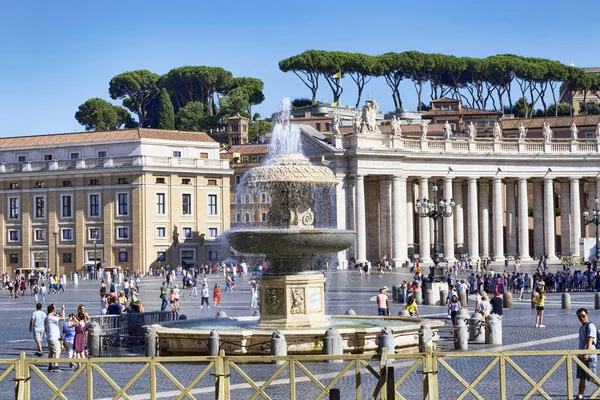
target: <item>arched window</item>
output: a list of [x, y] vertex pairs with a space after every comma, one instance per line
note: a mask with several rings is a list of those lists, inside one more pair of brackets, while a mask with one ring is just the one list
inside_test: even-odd
[[249, 194], [245, 194], [244, 197], [244, 202], [247, 204], [251, 203], [250, 202], [250, 196]]
[[263, 193], [261, 195], [261, 201], [262, 203], [266, 203], [266, 195], [267, 194]]
[[236, 196], [236, 202], [237, 204], [241, 203], [241, 196], [242, 195], [238, 194]]
[[241, 180], [241, 179], [240, 175], [236, 175], [235, 180], [235, 184], [238, 185], [240, 184]]
[[263, 212], [262, 214], [261, 212], [261, 220], [262, 222], [266, 222], [267, 220], [267, 213]]
[[246, 222], [250, 222], [250, 215], [249, 213], [245, 213], [244, 220]]
[[236, 213], [236, 222], [239, 222], [237, 223], [241, 222], [241, 215], [240, 213]]

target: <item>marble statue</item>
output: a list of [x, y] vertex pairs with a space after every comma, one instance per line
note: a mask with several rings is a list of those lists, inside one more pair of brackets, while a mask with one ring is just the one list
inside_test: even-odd
[[500, 141], [502, 137], [502, 129], [500, 126], [499, 122], [495, 121], [497, 122], [494, 122], [493, 133], [494, 141]]
[[427, 121], [423, 120], [421, 120], [420, 124], [421, 136], [421, 140], [426, 140], [428, 131], [428, 125]]
[[401, 136], [402, 132], [400, 121], [398, 120], [396, 116], [393, 116], [393, 117], [390, 123], [391, 135], [394, 136]]
[[595, 135], [595, 137], [597, 142], [600, 142], [600, 124], [599, 122], [596, 128]]
[[571, 134], [571, 141], [577, 141], [578, 137], [578, 133], [579, 131], [574, 122], [573, 121], [570, 128]]
[[543, 137], [545, 143], [549, 143], [552, 141], [553, 137], [553, 132], [550, 127], [548, 122], [544, 122], [543, 125], [542, 133]]
[[332, 129], [332, 131], [335, 137], [340, 137], [341, 135], [341, 133], [339, 129], [340, 125], [340, 119], [338, 115], [335, 115], [332, 120], [332, 125], [331, 123]]
[[443, 127], [443, 138], [444, 140], [451, 139], [453, 135], [452, 128], [448, 121], [446, 121]]
[[518, 140], [522, 142], [526, 138], [527, 130], [523, 124], [521, 122], [518, 128], [519, 134]]
[[365, 102], [363, 109], [362, 118], [364, 125], [363, 134], [379, 134], [381, 133], [378, 127], [376, 118], [379, 105], [375, 100], [371, 100]]
[[474, 122], [470, 122], [467, 129], [469, 138], [469, 141], [474, 141], [477, 135], [477, 130], [473, 123]]
[[360, 116], [355, 116], [353, 122], [353, 130], [354, 134], [358, 135], [361, 133], [362, 119]]

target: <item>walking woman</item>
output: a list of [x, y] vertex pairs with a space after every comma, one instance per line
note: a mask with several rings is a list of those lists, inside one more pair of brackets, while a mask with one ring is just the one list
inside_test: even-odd
[[[83, 312], [79, 312], [76, 319], [74, 316], [69, 322], [67, 326], [75, 328], [75, 335], [73, 343], [73, 348], [75, 352], [74, 358], [78, 358], [81, 359], [85, 358], [84, 354], [86, 345], [85, 337], [85, 333], [87, 326], [85, 319], [85, 315]], [[80, 362], [78, 366], [81, 366]]]
[[453, 326], [456, 326], [456, 316], [458, 312], [459, 309], [461, 309], [461, 304], [459, 300], [458, 299], [457, 295], [453, 295], [449, 303], [448, 304], [448, 309], [452, 320]]
[[213, 294], [214, 307], [220, 307], [221, 295], [221, 289], [218, 283], [216, 283], [214, 287]]
[[545, 291], [542, 289], [537, 292], [537, 293], [532, 300], [536, 307], [536, 327], [544, 328], [543, 322], [544, 306], [546, 296]]

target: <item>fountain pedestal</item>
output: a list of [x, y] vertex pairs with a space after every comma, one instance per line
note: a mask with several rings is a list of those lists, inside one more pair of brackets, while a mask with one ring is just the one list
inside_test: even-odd
[[260, 327], [297, 328], [328, 327], [330, 321], [325, 315], [324, 292], [324, 284], [326, 280], [322, 273], [316, 274], [280, 275], [262, 275], [260, 282], [261, 291], [260, 300], [260, 307], [261, 315], [259, 323]]

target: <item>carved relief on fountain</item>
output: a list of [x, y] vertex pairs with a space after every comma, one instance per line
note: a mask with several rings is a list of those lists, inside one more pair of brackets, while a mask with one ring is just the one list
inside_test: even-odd
[[289, 297], [290, 310], [290, 314], [305, 314], [306, 312], [305, 297], [305, 293], [304, 288], [291, 288], [289, 292], [290, 298]]
[[284, 312], [284, 288], [270, 288], [265, 290], [265, 297], [264, 302], [267, 313], [273, 315], [280, 314]]

